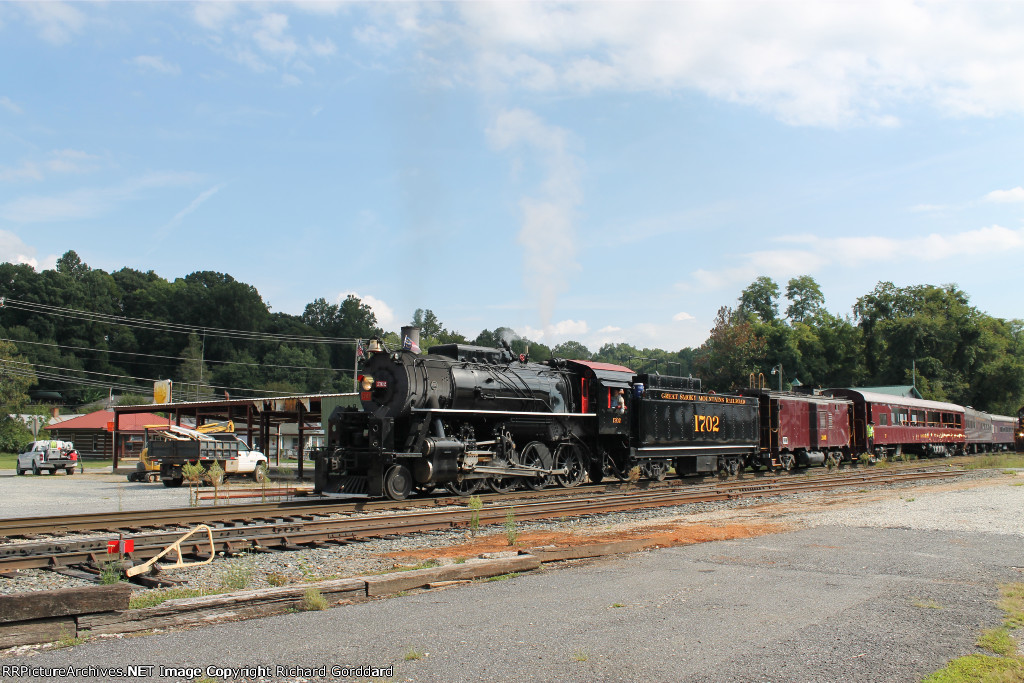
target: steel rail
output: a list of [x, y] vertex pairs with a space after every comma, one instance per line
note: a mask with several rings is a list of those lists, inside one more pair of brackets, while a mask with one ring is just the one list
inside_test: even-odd
[[[215, 506], [150, 509], [110, 512], [0, 519], [0, 540], [16, 537], [30, 538], [76, 533], [129, 531], [136, 532], [147, 529], [177, 528], [203, 522], [242, 523], [286, 517], [320, 516], [427, 507], [438, 507], [464, 504], [465, 498], [447, 495], [409, 499], [404, 501], [329, 498], [325, 499], [251, 502]], [[634, 483], [626, 481], [584, 485], [569, 489], [555, 487], [539, 491], [522, 491], [503, 494], [481, 493], [480, 497], [485, 503], [550, 498], [577, 497], [581, 495], [608, 495], [623, 490], [722, 490], [770, 486], [782, 481], [823, 479], [834, 480], [838, 477], [853, 477], [865, 482], [896, 472], [892, 468], [884, 470], [841, 470], [837, 472], [811, 470], [785, 474], [775, 473], [745, 474], [744, 478], [722, 481], [707, 477], [698, 480], [676, 479], [660, 482], [646, 480]], [[918, 472], [921, 466], [900, 469]], [[923, 469], [931, 469], [936, 465], [927, 465]]]
[[[511, 509], [518, 521], [589, 515], [627, 510], [780, 495], [875, 484], [901, 483], [959, 476], [962, 472], [945, 471], [858, 475], [829, 478], [806, 478], [801, 481], [784, 481], [727, 490], [696, 490], [692, 488], [612, 493], [595, 497], [520, 502], [496, 501], [477, 512], [480, 525], [501, 524]], [[214, 530], [215, 552], [231, 554], [243, 551], [263, 551], [332, 543], [346, 543], [364, 539], [413, 533], [468, 525], [474, 511], [461, 507], [456, 509], [417, 510], [370, 516], [279, 521], [270, 523], [220, 527]], [[0, 571], [46, 567], [54, 568], [86, 563], [99, 564], [108, 559], [105, 546], [110, 537], [70, 541], [11, 544], [0, 546]], [[135, 542], [135, 550], [126, 556], [137, 563], [155, 556], [182, 533], [159, 532], [127, 536]], [[209, 554], [203, 542], [188, 542], [183, 547], [188, 554], [205, 557]]]

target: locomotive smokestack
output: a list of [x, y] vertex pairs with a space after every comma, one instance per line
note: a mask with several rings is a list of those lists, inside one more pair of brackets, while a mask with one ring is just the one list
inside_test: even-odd
[[403, 349], [418, 354], [420, 353], [420, 328], [413, 326], [404, 326], [401, 328], [402, 346]]

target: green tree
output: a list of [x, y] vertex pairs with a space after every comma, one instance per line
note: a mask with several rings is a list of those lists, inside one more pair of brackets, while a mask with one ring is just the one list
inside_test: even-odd
[[741, 292], [737, 313], [744, 316], [753, 316], [764, 322], [770, 322], [778, 318], [778, 301], [780, 294], [779, 286], [769, 276], [760, 276]]
[[585, 345], [577, 341], [570, 340], [557, 345], [551, 350], [554, 357], [577, 360], [590, 360], [591, 354]]
[[795, 323], [803, 322], [824, 310], [824, 297], [816, 280], [810, 274], [789, 279], [786, 290], [786, 297], [792, 303], [787, 307], [786, 314], [790, 321]]
[[704, 388], [720, 391], [734, 389], [747, 385], [750, 373], [755, 372], [764, 365], [766, 343], [764, 339], [758, 336], [750, 318], [728, 307], [721, 307], [709, 337], [696, 353], [695, 364], [698, 374], [704, 380]]

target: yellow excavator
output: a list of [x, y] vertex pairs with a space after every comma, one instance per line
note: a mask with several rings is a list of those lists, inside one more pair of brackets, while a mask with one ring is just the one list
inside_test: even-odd
[[141, 452], [135, 471], [128, 474], [127, 479], [132, 482], [155, 482], [160, 481], [160, 466], [148, 457], [148, 445], [150, 440], [171, 441], [190, 440], [189, 432], [198, 432], [203, 434], [220, 433], [234, 433], [235, 427], [232, 420], [217, 422], [209, 422], [194, 429], [194, 430], [173, 425], [162, 424], [156, 425], [144, 425], [145, 433], [145, 446]]

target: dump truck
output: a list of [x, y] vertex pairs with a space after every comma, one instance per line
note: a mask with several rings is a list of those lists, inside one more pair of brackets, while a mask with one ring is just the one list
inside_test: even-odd
[[216, 461], [227, 476], [250, 476], [258, 483], [266, 480], [268, 459], [263, 453], [252, 449], [231, 430], [218, 430], [209, 426], [193, 429], [171, 425], [147, 431], [146, 461], [147, 475], [150, 467], [159, 472], [159, 478], [166, 487], [180, 487], [184, 481], [182, 467], [187, 464], [199, 464], [208, 470]]

